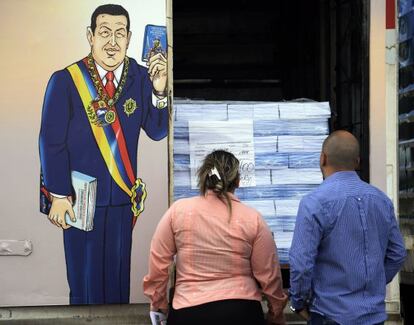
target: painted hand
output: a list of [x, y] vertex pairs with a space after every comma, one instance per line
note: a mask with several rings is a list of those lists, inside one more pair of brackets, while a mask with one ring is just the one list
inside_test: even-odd
[[153, 85], [153, 87], [155, 94], [160, 93], [164, 93], [167, 88], [167, 79], [168, 75], [167, 66], [167, 59], [160, 53], [152, 56], [147, 64], [148, 66], [148, 72]]
[[67, 229], [72, 227], [65, 222], [65, 216], [67, 212], [74, 223], [76, 220], [72, 206], [72, 201], [71, 197], [67, 197], [63, 198], [52, 197], [52, 203], [48, 218], [51, 223], [63, 229]]

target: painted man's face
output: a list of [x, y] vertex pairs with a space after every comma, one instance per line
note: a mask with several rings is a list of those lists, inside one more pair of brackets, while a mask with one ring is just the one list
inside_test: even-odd
[[129, 43], [131, 32], [127, 32], [127, 17], [120, 15], [114, 15], [102, 14], [97, 17], [96, 24], [96, 28], [94, 34], [89, 27], [87, 35], [91, 47], [92, 55], [96, 62], [106, 70], [111, 71], [115, 70], [124, 60]]

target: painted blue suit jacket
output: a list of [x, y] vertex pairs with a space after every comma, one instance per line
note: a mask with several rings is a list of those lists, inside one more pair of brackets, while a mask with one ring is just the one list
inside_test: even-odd
[[[71, 195], [71, 171], [77, 171], [97, 178], [97, 206], [120, 205], [127, 204], [131, 201], [128, 196], [113, 180], [102, 157], [93, 135], [80, 97], [67, 68], [54, 73], [49, 81], [46, 92], [43, 107], [39, 144], [42, 173], [46, 189], [50, 192], [62, 195]], [[135, 60], [130, 58], [128, 75], [124, 88], [116, 105], [117, 111], [123, 131], [132, 166], [136, 175], [138, 141], [141, 127], [152, 140], [159, 140], [167, 136], [168, 122], [168, 109], [157, 109], [152, 104], [152, 84], [149, 79], [147, 69], [137, 64]], [[136, 111], [128, 117], [123, 110], [123, 103], [130, 98], [134, 99], [138, 105]], [[80, 60], [78, 64], [85, 64]]]

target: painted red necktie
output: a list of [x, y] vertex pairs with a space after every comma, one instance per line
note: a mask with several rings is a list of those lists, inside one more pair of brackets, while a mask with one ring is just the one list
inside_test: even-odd
[[114, 82], [113, 83], [114, 77], [114, 73], [111, 71], [109, 71], [106, 75], [106, 79], [107, 81], [105, 87], [106, 90], [108, 94], [112, 99], [115, 93], [116, 88]]

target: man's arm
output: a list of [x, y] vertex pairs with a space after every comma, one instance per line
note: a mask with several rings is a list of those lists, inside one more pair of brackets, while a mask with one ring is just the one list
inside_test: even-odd
[[386, 283], [391, 282], [394, 277], [400, 269], [403, 264], [406, 257], [406, 251], [404, 242], [397, 223], [393, 207], [392, 208], [392, 204], [390, 208], [391, 220], [391, 225], [388, 242], [384, 264], [386, 279]]
[[41, 166], [46, 189], [51, 193], [55, 194], [52, 198], [52, 204], [48, 219], [55, 225], [64, 229], [70, 228], [66, 225], [65, 217], [66, 211], [74, 221], [74, 215], [70, 198], [71, 192], [71, 180], [69, 164], [69, 156], [66, 145], [66, 140], [69, 121], [70, 109], [69, 110], [70, 99], [67, 91], [69, 76], [65, 70], [54, 73], [48, 84], [45, 96], [42, 114], [41, 127], [39, 138], [39, 145]]
[[151, 56], [148, 63], [148, 71], [153, 87], [153, 91], [156, 96], [160, 99], [166, 97], [167, 83], [168, 79], [167, 60], [160, 52], [158, 54]]
[[167, 67], [167, 59], [160, 53], [150, 57], [148, 64], [148, 74], [144, 80], [143, 95], [145, 97], [144, 102], [144, 114], [142, 126], [148, 136], [152, 139], [157, 141], [162, 139], [168, 134], [168, 125], [169, 113], [167, 101], [167, 78], [168, 74]]
[[300, 204], [296, 221], [292, 244], [289, 255], [290, 259], [290, 287], [289, 292], [292, 307], [298, 311], [308, 308], [308, 304], [312, 294], [311, 290], [312, 276], [316, 258], [318, 253], [318, 248], [323, 232], [320, 217], [318, 215], [320, 208], [318, 203], [308, 197], [304, 197]]

